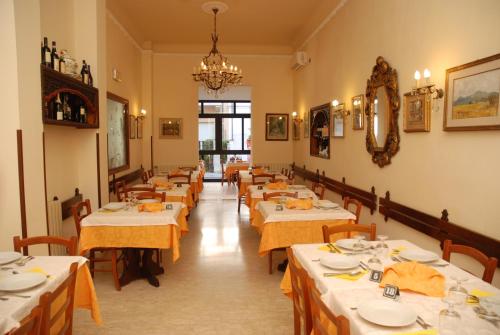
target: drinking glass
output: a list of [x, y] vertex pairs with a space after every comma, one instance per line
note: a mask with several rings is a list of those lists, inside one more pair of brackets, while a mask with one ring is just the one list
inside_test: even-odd
[[361, 235], [357, 234], [359, 235], [354, 236], [354, 239], [356, 239], [356, 242], [352, 245], [353, 249], [357, 250], [361, 250], [364, 249], [364, 245], [362, 241], [363, 240], [365, 239], [365, 236]]
[[456, 275], [451, 275], [450, 278], [456, 282], [455, 285], [454, 285], [449, 288], [449, 292], [457, 292], [465, 294], [466, 296], [468, 295], [468, 291], [462, 286], [462, 283], [466, 282], [468, 279], [468, 278], [462, 276]]
[[462, 300], [464, 299], [464, 293], [452, 292], [445, 297], [441, 300], [448, 305], [447, 309], [441, 310], [439, 314], [439, 335], [452, 335], [456, 334], [460, 328], [460, 324], [461, 318], [459, 313], [454, 310], [454, 306]]
[[382, 267], [382, 262], [378, 257], [379, 250], [375, 248], [371, 248], [370, 251], [371, 257], [368, 261], [368, 265], [371, 270], [378, 270], [378, 271], [382, 270], [383, 266]]
[[376, 246], [376, 248], [378, 251], [379, 255], [380, 255], [385, 258], [389, 256], [389, 248], [387, 244], [385, 242], [388, 238], [388, 236], [386, 235], [378, 235], [377, 238], [378, 242], [379, 241]]

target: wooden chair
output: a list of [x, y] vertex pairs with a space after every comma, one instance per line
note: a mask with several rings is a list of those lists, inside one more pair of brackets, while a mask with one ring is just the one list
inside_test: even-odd
[[285, 176], [288, 176], [288, 169], [284, 168], [281, 169], [281, 174]]
[[288, 197], [291, 198], [298, 198], [298, 192], [293, 192], [295, 193], [289, 192], [283, 192], [277, 191], [279, 192], [265, 192], [263, 193], [263, 197], [264, 201], [267, 201], [274, 198]]
[[152, 169], [150, 169], [147, 171], [148, 179], [148, 180], [154, 176], [154, 173]]
[[310, 307], [311, 312], [312, 326], [315, 335], [328, 335], [332, 334], [343, 335], [350, 335], [350, 327], [348, 319], [342, 315], [336, 316], [321, 299], [321, 294], [316, 287], [314, 280], [309, 277], [307, 279], [308, 283]]
[[[40, 297], [40, 304], [45, 306], [42, 318], [41, 331], [42, 334], [72, 335], [73, 318], [74, 296], [78, 266], [77, 262], [71, 264], [68, 277], [52, 292], [47, 292]], [[51, 328], [63, 317], [64, 323], [57, 332], [52, 331]], [[64, 303], [60, 303], [60, 296], [65, 297]], [[57, 305], [52, 303], [57, 300]]]
[[[117, 255], [118, 248], [95, 248], [90, 250], [88, 258], [89, 259], [90, 271], [93, 278], [95, 272], [111, 272], [113, 277], [114, 283], [116, 290], [121, 290], [121, 286], [119, 282], [119, 277], [117, 268], [117, 264], [119, 259]], [[73, 216], [78, 237], [80, 237], [81, 225], [82, 219], [91, 214], [91, 208], [89, 199], [87, 199], [74, 205], [71, 208]], [[111, 269], [95, 269], [95, 263], [101, 263], [104, 262], [111, 262]], [[105, 257], [96, 257], [95, 254], [97, 251], [102, 253], [107, 252], [111, 252], [111, 258]], [[80, 214], [85, 206], [86, 211], [85, 214]]]
[[449, 262], [450, 260], [451, 253], [457, 253], [461, 254], [466, 255], [473, 258], [484, 266], [484, 270], [482, 280], [491, 284], [493, 279], [498, 262], [498, 259], [494, 257], [489, 257], [480, 251], [472, 247], [465, 245], [453, 244], [451, 240], [448, 239], [443, 242], [443, 259]]
[[125, 187], [126, 189], [126, 185], [125, 181], [121, 180], [117, 181], [115, 181], [114, 186], [114, 191], [117, 197], [117, 199], [119, 202], [123, 201], [122, 196], [123, 198]]
[[43, 312], [43, 305], [38, 305], [31, 310], [30, 314], [20, 321], [20, 326], [14, 329], [7, 333], [7, 335], [37, 335], [41, 334], [40, 329], [41, 331], [41, 324]]
[[252, 170], [256, 169], [260, 169], [264, 168], [260, 165], [252, 165], [251, 168]]
[[149, 199], [155, 199], [159, 201], [160, 202], [165, 202], [166, 196], [164, 192], [160, 193], [147, 191], [148, 192], [142, 192], [136, 193], [136, 197], [138, 200]]
[[189, 174], [169, 174], [168, 177], [169, 182], [171, 179], [173, 183], [178, 183], [191, 185], [191, 176], [192, 172], [190, 170]]
[[152, 186], [153, 187], [135, 186], [132, 185], [123, 189], [119, 192], [118, 198], [120, 202], [126, 201], [130, 193], [132, 193], [136, 194], [140, 192], [155, 192], [156, 187]]
[[267, 174], [263, 173], [265, 174], [260, 174], [258, 175], [252, 174], [252, 184], [255, 185], [262, 185], [266, 183], [267, 182], [275, 182], [275, 175], [273, 174]]
[[312, 190], [320, 200], [323, 200], [325, 191], [326, 188], [324, 184], [318, 182], [314, 182], [311, 188]]
[[143, 171], [142, 176], [142, 181], [144, 184], [148, 184], [147, 183], [149, 179], [148, 173], [147, 171]]
[[238, 193], [238, 213], [240, 213], [241, 203], [246, 201], [246, 193], [243, 193], [243, 194], [240, 192], [241, 188], [241, 177], [239, 172], [238, 170], [235, 172], [236, 176], [236, 181]]
[[182, 166], [178, 168], [181, 170], [186, 171], [190, 171], [192, 172], [196, 170], [198, 168], [195, 166]]
[[308, 276], [304, 269], [298, 265], [291, 248], [286, 249], [291, 280], [294, 322], [294, 335], [300, 335], [303, 328], [305, 334], [310, 334], [312, 329], [312, 323], [309, 296], [309, 292], [307, 280]]
[[287, 182], [288, 184], [293, 185], [295, 182], [295, 177], [294, 170], [290, 170], [288, 173], [287, 178], [288, 176]]
[[331, 235], [346, 232], [349, 239], [352, 232], [358, 232], [370, 234], [369, 235], [370, 240], [373, 241], [376, 239], [376, 225], [377, 224], [373, 223], [369, 225], [355, 224], [345, 224], [334, 226], [325, 226], [327, 225], [322, 226], [323, 236], [324, 242], [327, 243], [333, 242], [330, 238]]
[[221, 158], [220, 162], [221, 168], [221, 174], [222, 172], [221, 179], [221, 186], [225, 185], [224, 184], [224, 181], [228, 182], [228, 181], [225, 174], [224, 162]]
[[28, 255], [28, 246], [41, 244], [56, 245], [64, 246], [66, 249], [67, 255], [72, 256], [76, 256], [77, 252], [78, 242], [76, 237], [72, 236], [71, 238], [67, 239], [61, 237], [51, 236], [39, 236], [22, 239], [18, 236], [13, 237], [14, 250], [21, 253], [21, 248], [24, 255]]
[[362, 208], [363, 205], [362, 204], [359, 200], [352, 198], [346, 196], [345, 198], [344, 196], [344, 209], [349, 210], [349, 206], [353, 204], [355, 205], [355, 211], [351, 211], [356, 217], [355, 223], [358, 224], [359, 222], [360, 215]]

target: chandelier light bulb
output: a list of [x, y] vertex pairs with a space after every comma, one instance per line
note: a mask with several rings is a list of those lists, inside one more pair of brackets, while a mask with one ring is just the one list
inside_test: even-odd
[[415, 70], [414, 79], [418, 81], [419, 79], [420, 81], [421, 76], [420, 72], [417, 70], [416, 72]]
[[332, 105], [333, 107], [337, 107], [339, 104], [338, 99], [337, 101], [336, 99], [332, 101]]
[[292, 117], [295, 118], [297, 117], [297, 112], [295, 111], [292, 112]]
[[429, 79], [431, 77], [431, 73], [430, 70], [426, 68], [427, 69], [424, 69], [423, 75], [425, 79]]

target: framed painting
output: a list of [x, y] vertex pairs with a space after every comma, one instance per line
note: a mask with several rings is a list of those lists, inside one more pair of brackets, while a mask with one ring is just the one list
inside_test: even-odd
[[306, 111], [304, 117], [304, 138], [309, 138], [310, 132], [310, 124], [309, 115], [309, 111]]
[[182, 118], [159, 118], [159, 139], [182, 139], [183, 133], [183, 125]]
[[128, 112], [129, 104], [128, 100], [108, 92], [107, 95], [107, 135], [108, 139], [107, 143], [108, 159], [108, 173], [111, 174], [129, 169], [129, 116]]
[[293, 120], [292, 123], [292, 134], [293, 140], [300, 140], [300, 123], [302, 123], [298, 120]]
[[137, 117], [137, 139], [142, 139], [143, 137], [143, 117]]
[[404, 97], [404, 132], [430, 132], [430, 121], [431, 99], [432, 99], [430, 94], [418, 94], [414, 95], [407, 93]]
[[321, 158], [328, 159], [330, 158], [330, 118], [331, 114], [330, 107], [330, 103], [329, 103], [311, 108], [309, 115], [311, 128], [310, 133], [310, 155]]
[[129, 137], [130, 139], [134, 139], [136, 138], [137, 130], [137, 120], [135, 116], [133, 115], [129, 115]]
[[333, 131], [331, 133], [333, 138], [343, 138], [344, 136], [345, 117], [344, 116], [343, 111], [337, 111], [332, 113], [332, 118], [331, 116], [332, 121], [332, 125], [331, 127]]
[[364, 95], [359, 95], [357, 96], [356, 96], [351, 99], [352, 105], [352, 114], [353, 130], [363, 130], [364, 128]]
[[443, 129], [446, 131], [487, 130], [496, 130], [500, 129], [500, 116], [499, 107], [500, 85], [500, 53], [492, 56], [474, 61], [457, 67], [451, 68], [446, 71], [446, 78]]
[[266, 141], [288, 141], [289, 115], [287, 114], [278, 114], [266, 113]]

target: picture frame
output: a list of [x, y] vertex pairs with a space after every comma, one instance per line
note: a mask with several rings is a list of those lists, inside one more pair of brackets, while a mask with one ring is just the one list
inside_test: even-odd
[[137, 117], [137, 139], [142, 139], [143, 137], [143, 117]]
[[444, 102], [443, 127], [443, 131], [497, 130], [500, 130], [500, 105], [499, 101], [500, 91], [500, 53], [495, 55], [481, 59], [455, 67], [446, 70], [446, 78]]
[[111, 174], [126, 170], [130, 167], [129, 135], [131, 119], [129, 116], [129, 101], [126, 99], [107, 91], [107, 145], [108, 167], [108, 173]]
[[351, 101], [352, 107], [352, 129], [355, 130], [364, 130], [364, 119], [365, 121], [364, 112], [364, 95], [361, 94], [356, 96], [352, 97]]
[[182, 139], [183, 135], [183, 118], [159, 118], [159, 139]]
[[311, 108], [309, 115], [310, 125], [310, 155], [316, 157], [326, 159], [330, 159], [330, 128], [331, 108], [330, 102], [322, 105]]
[[298, 120], [292, 120], [292, 137], [294, 141], [296, 141], [300, 140], [300, 123], [302, 123]]
[[289, 115], [285, 113], [281, 114], [279, 113], [266, 113], [266, 138], [265, 136], [266, 141], [288, 141], [289, 121]]
[[128, 121], [129, 127], [129, 138], [132, 139], [136, 139], [137, 129], [136, 117], [133, 115], [129, 115], [129, 123]]
[[345, 119], [343, 111], [343, 107], [342, 109], [338, 110], [332, 112], [331, 123], [332, 121], [331, 130], [332, 128], [331, 135], [334, 138], [344, 138]]
[[306, 111], [304, 117], [304, 138], [309, 138], [310, 134], [310, 124], [309, 115], [309, 111]]
[[432, 99], [431, 94], [416, 94], [406, 93], [404, 96], [404, 109], [403, 116], [404, 132], [430, 132], [430, 122], [431, 100]]

